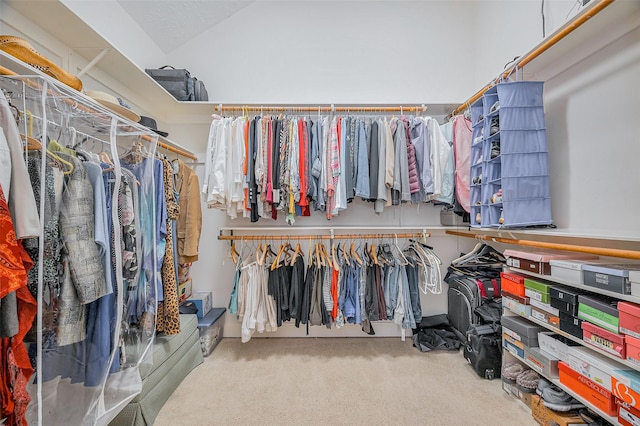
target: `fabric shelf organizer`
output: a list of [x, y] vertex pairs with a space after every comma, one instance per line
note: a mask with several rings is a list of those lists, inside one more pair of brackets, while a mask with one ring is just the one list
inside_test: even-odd
[[551, 224], [550, 188], [547, 145], [543, 100], [543, 82], [526, 81], [500, 83], [486, 92], [481, 99], [471, 106], [472, 117], [474, 124], [474, 141], [482, 135], [482, 144], [476, 147], [482, 158], [482, 166], [475, 166], [478, 170], [475, 174], [472, 166], [472, 176], [482, 175], [481, 184], [471, 189], [476, 198], [472, 197], [476, 212], [472, 217], [472, 227], [519, 227]]

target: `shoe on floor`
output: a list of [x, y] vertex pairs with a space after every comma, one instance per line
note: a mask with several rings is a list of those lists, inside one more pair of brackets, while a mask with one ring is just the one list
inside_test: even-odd
[[526, 393], [535, 393], [540, 379], [540, 375], [534, 371], [530, 369], [526, 369], [521, 372], [516, 378], [516, 382], [518, 389]]
[[564, 391], [554, 386], [548, 386], [543, 391], [542, 399], [543, 398], [545, 407], [555, 411], [565, 412], [574, 409], [584, 408], [584, 405]]
[[512, 384], [516, 384], [516, 380], [518, 376], [525, 368], [520, 363], [516, 362], [508, 362], [503, 364], [501, 371], [501, 376], [503, 380], [507, 382]]

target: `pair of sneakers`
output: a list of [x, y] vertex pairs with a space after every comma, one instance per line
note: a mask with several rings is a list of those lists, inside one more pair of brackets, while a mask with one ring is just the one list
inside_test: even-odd
[[501, 376], [504, 381], [512, 384], [516, 384], [519, 390], [526, 393], [535, 393], [540, 379], [540, 375], [531, 369], [525, 367], [521, 364], [517, 362], [507, 362], [502, 365]]
[[541, 378], [538, 383], [537, 387], [535, 391], [543, 400], [544, 406], [552, 410], [562, 412], [571, 411], [569, 410], [576, 409], [585, 408], [584, 405], [570, 395], [566, 392], [544, 378]]

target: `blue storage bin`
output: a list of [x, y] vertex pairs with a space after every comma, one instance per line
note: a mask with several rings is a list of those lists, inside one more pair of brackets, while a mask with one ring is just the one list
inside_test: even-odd
[[481, 208], [481, 213], [482, 217], [481, 224], [482, 227], [488, 227], [491, 225], [490, 214], [490, 210], [489, 206], [485, 205], [484, 204]]
[[482, 97], [483, 111], [485, 116], [490, 113], [490, 109], [495, 102], [499, 100], [498, 96], [497, 87], [493, 86], [486, 91], [485, 92]]
[[523, 177], [502, 177], [503, 197], [503, 201], [516, 201], [521, 199], [550, 197], [550, 185], [549, 176], [527, 176]]
[[485, 179], [486, 177], [486, 182], [484, 183], [492, 183], [492, 182], [500, 179], [502, 175], [501, 172], [501, 165], [500, 161], [495, 163], [489, 163], [485, 173], [484, 174]]
[[[501, 107], [499, 115], [500, 119], [500, 130], [538, 130], [545, 129], [545, 119], [543, 107]], [[487, 127], [485, 123], [485, 128]]]
[[546, 152], [540, 153], [502, 154], [502, 163], [501, 170], [503, 178], [508, 177], [544, 176], [549, 174], [548, 169], [548, 156]]
[[552, 223], [551, 214], [550, 198], [532, 198], [532, 199], [509, 201], [503, 200], [504, 218], [505, 220], [502, 226], [507, 227], [532, 226], [535, 225], [547, 225]]
[[522, 153], [547, 152], [546, 130], [501, 130], [500, 134], [501, 146], [501, 153], [507, 154]]
[[540, 81], [517, 81], [515, 82], [508, 82], [500, 83], [496, 86], [501, 108], [502, 107], [518, 107], [541, 106], [543, 105], [543, 88], [544, 82]]
[[482, 212], [481, 211], [481, 207], [480, 206], [476, 206], [472, 204], [470, 208], [470, 226], [475, 227], [482, 227], [481, 223], [476, 222], [477, 214]]
[[472, 187], [470, 193], [470, 204], [475, 206], [478, 201], [481, 201], [481, 191], [480, 187]]
[[489, 206], [489, 214], [490, 226], [493, 227], [497, 227], [502, 226], [499, 222], [502, 212], [503, 209], [502, 204], [498, 204], [494, 205]]
[[483, 116], [483, 105], [482, 98], [472, 104], [470, 108], [471, 115], [472, 121], [472, 126], [475, 127], [479, 124], [482, 124], [483, 120], [480, 120], [481, 116]]

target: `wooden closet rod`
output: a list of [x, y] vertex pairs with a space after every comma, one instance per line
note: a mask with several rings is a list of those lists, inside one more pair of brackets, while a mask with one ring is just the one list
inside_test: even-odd
[[600, 12], [606, 7], [611, 4], [615, 0], [600, 0], [600, 2], [574, 20], [568, 25], [556, 34], [545, 41], [532, 51], [523, 57], [519, 58], [517, 62], [506, 70], [466, 101], [450, 114], [450, 117], [457, 115], [466, 109], [472, 104], [482, 97], [485, 92], [495, 85], [495, 82], [507, 78], [517, 69], [521, 69], [576, 29]]
[[569, 244], [554, 243], [537, 241], [506, 238], [460, 232], [447, 229], [446, 234], [495, 242], [500, 243], [550, 249], [576, 252], [592, 254], [603, 256], [640, 260], [640, 251], [594, 247]]
[[[183, 150], [164, 143], [158, 140], [157, 143], [158, 147], [173, 152], [177, 154], [195, 161], [197, 161], [198, 157], [188, 152]], [[153, 143], [154, 137], [147, 135], [142, 135], [142, 139], [146, 140]]]
[[220, 104], [215, 107], [215, 111], [224, 112], [242, 112], [253, 111], [276, 112], [354, 112], [415, 112], [415, 113], [428, 111], [426, 105], [408, 106], [394, 106], [354, 105], [348, 106], [342, 105], [338, 106], [332, 105], [325, 106], [293, 105], [260, 105], [256, 104], [246, 105], [224, 105]]
[[351, 234], [329, 235], [323, 234], [313, 235], [309, 234], [299, 235], [284, 235], [280, 234], [276, 235], [222, 235], [218, 236], [218, 240], [242, 240], [246, 241], [255, 240], [307, 240], [311, 239], [316, 240], [347, 239], [357, 240], [358, 239], [371, 239], [394, 238], [414, 238], [429, 237], [431, 234], [417, 233], [405, 233], [399, 234], [387, 233], [385, 234]]

